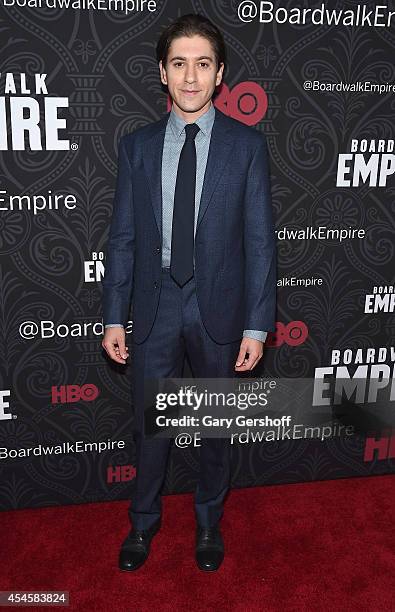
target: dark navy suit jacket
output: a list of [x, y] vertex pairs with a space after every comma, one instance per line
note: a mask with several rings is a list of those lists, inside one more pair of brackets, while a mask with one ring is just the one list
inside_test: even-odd
[[[244, 329], [275, 331], [276, 279], [276, 245], [271, 201], [269, 164], [266, 140], [263, 134], [227, 116], [216, 107], [195, 235], [195, 277], [197, 297], [201, 316], [205, 327], [212, 339], [221, 344], [241, 340]], [[161, 234], [162, 204], [161, 169], [163, 145], [169, 112], [159, 120], [120, 137], [118, 153], [118, 169], [113, 211], [107, 248], [103, 284], [103, 324], [120, 323], [126, 326], [132, 304], [133, 338], [136, 343], [142, 343], [147, 337], [155, 320], [161, 287]]]

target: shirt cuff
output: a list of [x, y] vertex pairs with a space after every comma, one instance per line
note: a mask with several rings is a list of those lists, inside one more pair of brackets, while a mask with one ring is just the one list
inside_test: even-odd
[[267, 335], [268, 331], [248, 330], [244, 330], [243, 333], [243, 337], [247, 337], [258, 340], [262, 342], [266, 340]]
[[123, 328], [125, 327], [121, 324], [107, 324], [106, 323], [105, 328], [115, 327], [119, 327]]

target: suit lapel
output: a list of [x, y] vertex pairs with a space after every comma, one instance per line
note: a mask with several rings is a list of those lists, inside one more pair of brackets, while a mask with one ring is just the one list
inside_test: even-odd
[[[232, 148], [232, 139], [231, 130], [226, 120], [226, 116], [215, 107], [215, 118], [213, 124], [207, 161], [202, 190], [196, 232], [211, 200], [214, 189], [225, 167]], [[143, 153], [143, 161], [146, 173], [149, 178], [148, 183], [156, 223], [162, 240], [162, 160], [164, 141], [167, 123], [170, 112], [158, 121], [158, 128], [154, 135], [147, 140]]]
[[231, 130], [226, 117], [222, 112], [215, 108], [215, 118], [213, 124], [206, 167], [203, 184], [198, 215], [196, 231], [197, 232], [202, 219], [210, 203], [214, 189], [228, 161], [229, 156], [232, 149], [232, 139]]
[[165, 133], [170, 111], [158, 121], [158, 128], [154, 135], [146, 141], [143, 153], [143, 161], [148, 180], [147, 179], [148, 188], [150, 192], [153, 209], [158, 230], [162, 240], [162, 162], [162, 158]]

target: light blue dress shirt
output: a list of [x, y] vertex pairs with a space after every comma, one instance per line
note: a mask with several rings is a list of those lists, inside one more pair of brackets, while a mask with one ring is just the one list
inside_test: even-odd
[[[179, 158], [185, 139], [185, 132], [184, 128], [187, 122], [178, 115], [172, 107], [166, 128], [162, 159], [162, 267], [170, 267], [171, 253], [172, 222], [175, 190]], [[210, 108], [195, 121], [200, 128], [195, 138], [196, 158], [196, 177], [194, 233], [196, 228], [202, 189], [215, 113], [215, 106], [211, 103]], [[265, 341], [268, 332], [257, 330], [244, 330], [243, 336]], [[118, 323], [105, 325], [105, 327], [112, 327], [123, 326]]]

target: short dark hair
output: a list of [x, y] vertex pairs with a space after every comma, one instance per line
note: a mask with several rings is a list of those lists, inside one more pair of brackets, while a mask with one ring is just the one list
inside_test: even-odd
[[164, 29], [158, 41], [156, 48], [156, 55], [158, 63], [161, 59], [163, 64], [166, 68], [168, 53], [171, 44], [174, 39], [184, 36], [190, 37], [194, 35], [199, 35], [209, 40], [213, 48], [217, 64], [217, 72], [222, 61], [225, 68], [226, 62], [226, 50], [224, 40], [221, 31], [207, 18], [200, 14], [191, 14], [181, 16]]

